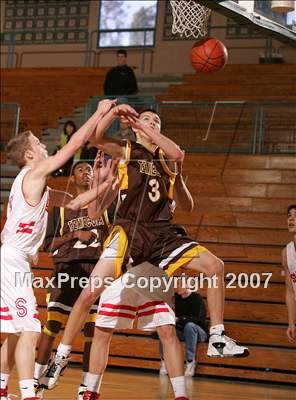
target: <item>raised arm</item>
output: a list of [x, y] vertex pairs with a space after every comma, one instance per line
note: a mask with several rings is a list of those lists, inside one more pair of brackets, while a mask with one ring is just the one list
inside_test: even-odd
[[97, 126], [97, 125], [103, 117], [110, 109], [115, 103], [115, 101], [107, 100], [102, 100], [98, 105], [96, 112], [91, 116], [89, 120], [78, 129], [76, 133], [74, 133], [68, 143], [59, 151], [54, 155], [49, 157], [37, 165], [36, 168], [32, 169], [30, 173], [31, 180], [38, 179], [41, 177], [46, 177], [52, 172], [64, 165], [66, 161], [72, 157], [78, 149], [82, 147], [93, 133]]
[[286, 302], [288, 314], [288, 327], [286, 333], [288, 338], [290, 342], [295, 343], [296, 343], [296, 329], [295, 325], [296, 321], [296, 303], [294, 291], [292, 286], [292, 282], [290, 276], [287, 263], [287, 257], [286, 250], [285, 248], [282, 252], [282, 264], [285, 269], [286, 277], [285, 276], [286, 286]]
[[50, 209], [55, 206], [58, 207], [63, 207], [66, 203], [70, 202], [73, 198], [74, 197], [70, 194], [66, 192], [49, 188], [49, 209]]
[[92, 189], [78, 196], [66, 205], [67, 208], [78, 209], [88, 204], [88, 214], [90, 218], [95, 219], [100, 217], [108, 206], [110, 205], [115, 198], [118, 192], [117, 173], [117, 162], [109, 160], [104, 167], [104, 156], [102, 152], [96, 159], [94, 165], [94, 180]]
[[23, 186], [24, 196], [29, 203], [34, 206], [40, 201], [46, 187], [46, 180], [48, 175], [53, 171], [57, 169], [61, 166], [87, 141], [89, 137], [94, 131], [98, 122], [110, 109], [116, 101], [104, 100], [99, 103], [97, 111], [93, 115], [71, 138], [69, 142], [56, 154], [41, 161], [24, 176]]
[[141, 131], [149, 137], [153, 143], [161, 148], [164, 152], [166, 156], [169, 161], [178, 161], [182, 160], [184, 156], [182, 151], [178, 145], [170, 139], [162, 134], [157, 132], [151, 128], [148, 124], [143, 123], [142, 121], [137, 118], [132, 117], [128, 117], [132, 127], [139, 131]]
[[177, 206], [178, 206], [184, 211], [188, 212], [192, 212], [194, 208], [194, 202], [191, 194], [187, 187], [182, 175], [182, 169], [184, 157], [184, 152], [182, 152], [183, 154], [183, 158], [182, 160], [177, 162], [178, 170], [178, 174], [175, 179], [174, 192], [174, 199], [176, 202]]
[[[91, 219], [96, 219], [108, 208], [118, 195], [119, 186], [118, 177], [118, 162], [114, 160], [113, 161], [109, 159], [105, 165], [103, 152], [98, 152], [94, 165], [94, 176], [93, 187], [97, 189], [97, 195], [95, 199], [89, 204], [88, 209], [88, 214]], [[104, 181], [109, 181], [109, 185], [106, 191], [101, 195], [99, 194], [99, 190], [101, 186], [101, 182], [106, 182]]]
[[128, 115], [132, 117], [137, 117], [137, 113], [131, 106], [124, 104], [113, 107], [102, 119], [101, 122], [97, 126], [94, 139], [92, 137], [92, 143], [95, 143], [96, 146], [101, 149], [105, 152], [110, 155], [115, 159], [124, 159], [125, 155], [125, 142], [104, 137], [107, 130], [115, 119], [123, 115], [127, 116]]

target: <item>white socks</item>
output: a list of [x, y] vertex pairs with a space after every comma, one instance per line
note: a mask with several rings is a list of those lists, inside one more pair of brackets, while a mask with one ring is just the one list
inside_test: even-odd
[[40, 363], [35, 362], [34, 374], [34, 378], [37, 379], [38, 379], [42, 376], [46, 369], [48, 365], [46, 364], [47, 365], [38, 364]]
[[68, 358], [68, 357], [71, 352], [72, 346], [70, 345], [65, 345], [62, 343], [60, 343], [57, 349], [57, 353], [63, 356]]
[[88, 372], [89, 373], [86, 373], [84, 381], [87, 387], [87, 390], [93, 392], [97, 392], [98, 394], [101, 386], [103, 375], [103, 374], [96, 375]]
[[19, 381], [19, 385], [21, 393], [21, 398], [23, 399], [27, 398], [31, 398], [35, 397], [34, 382], [34, 380], [32, 379], [27, 379]]
[[217, 335], [221, 335], [224, 330], [224, 324], [220, 324], [212, 326], [210, 328], [210, 335], [214, 335], [213, 334]]
[[0, 385], [1, 389], [5, 389], [8, 385], [8, 382], [10, 374], [6, 374], [1, 372], [0, 375]]
[[81, 385], [87, 386], [86, 380], [88, 372], [84, 372], [83, 370], [82, 374]]
[[187, 397], [186, 389], [185, 384], [185, 377], [183, 376], [178, 376], [180, 377], [175, 377], [170, 379], [172, 385], [175, 398], [182, 397]]

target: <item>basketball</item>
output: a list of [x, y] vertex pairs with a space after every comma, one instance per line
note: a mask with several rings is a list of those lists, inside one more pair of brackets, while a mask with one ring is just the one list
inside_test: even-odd
[[215, 38], [207, 38], [199, 41], [194, 44], [191, 50], [190, 57], [192, 66], [197, 72], [208, 73], [215, 72], [220, 70], [224, 67], [226, 63], [228, 58], [228, 54], [227, 50], [225, 46], [222, 42]]

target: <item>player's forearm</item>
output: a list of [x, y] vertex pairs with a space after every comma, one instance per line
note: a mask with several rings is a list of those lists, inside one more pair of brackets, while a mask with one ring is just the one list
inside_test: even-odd
[[291, 325], [295, 324], [296, 320], [296, 301], [294, 296], [294, 292], [291, 292], [288, 288], [286, 291], [286, 302], [288, 313], [288, 324]]
[[95, 135], [97, 143], [99, 143], [100, 144], [107, 130], [111, 125], [117, 116], [116, 113], [113, 108], [107, 113], [104, 116], [97, 125]]
[[107, 190], [108, 190], [109, 183], [105, 181], [98, 186], [96, 186], [89, 190], [79, 195], [74, 199], [69, 202], [65, 207], [74, 210], [78, 210], [83, 207], [94, 201], [96, 198], [102, 196], [103, 193]]
[[70, 194], [66, 192], [52, 189], [49, 189], [49, 194], [50, 208], [55, 206], [58, 207], [62, 207], [73, 199], [73, 196]]
[[182, 175], [177, 175], [176, 178], [174, 188], [174, 198], [177, 204], [183, 211], [190, 212], [193, 210], [194, 206], [194, 202], [190, 192], [189, 191], [183, 179]]
[[88, 206], [88, 214], [89, 218], [94, 219], [95, 219], [99, 218], [112, 203], [115, 199], [118, 193], [118, 188], [114, 189], [112, 186], [108, 185], [108, 188], [103, 192], [105, 193], [98, 194], [95, 200], [91, 202]]
[[182, 151], [178, 145], [170, 139], [167, 137], [161, 134], [155, 133], [148, 125], [144, 125], [142, 128], [144, 132], [148, 135], [153, 142], [163, 150], [166, 156], [169, 161], [179, 161], [183, 159], [184, 155]]
[[71, 138], [70, 140], [65, 147], [68, 145], [72, 147], [72, 149], [75, 149], [73, 153], [73, 154], [81, 147], [85, 144], [93, 133], [97, 126], [104, 116], [103, 112], [99, 110], [97, 110], [89, 119], [89, 120], [85, 122]]

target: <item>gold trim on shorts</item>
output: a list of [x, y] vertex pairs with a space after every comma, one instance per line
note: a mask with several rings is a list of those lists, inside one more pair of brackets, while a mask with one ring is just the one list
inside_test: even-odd
[[119, 235], [117, 252], [117, 256], [115, 260], [115, 279], [116, 279], [121, 276], [122, 272], [122, 266], [125, 256], [126, 251], [128, 246], [128, 239], [126, 234], [124, 230], [121, 226], [118, 225], [114, 226], [114, 227], [104, 243], [103, 249], [105, 250], [117, 233]]
[[200, 245], [197, 245], [186, 252], [182, 254], [178, 260], [172, 263], [168, 264], [169, 265], [167, 269], [165, 271], [168, 276], [171, 276], [178, 269], [189, 262], [196, 257], [201, 253], [209, 251], [204, 247]]

